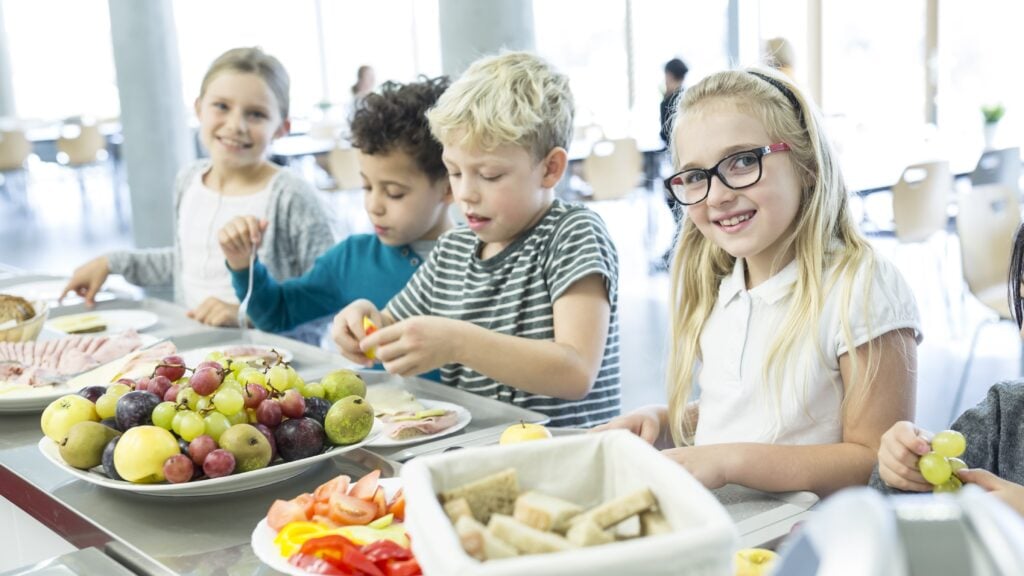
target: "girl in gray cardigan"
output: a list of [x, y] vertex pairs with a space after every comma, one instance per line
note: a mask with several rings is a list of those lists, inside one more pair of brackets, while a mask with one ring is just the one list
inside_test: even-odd
[[[991, 388], [983, 401], [963, 414], [951, 425], [951, 429], [961, 432], [967, 440], [966, 449], [961, 458], [969, 468], [956, 472], [963, 483], [974, 483], [988, 490], [1024, 516], [1024, 407], [1024, 380], [998, 382]], [[879, 463], [871, 477], [870, 485], [884, 491], [902, 491], [925, 492], [934, 489], [921, 475], [917, 465], [919, 457], [930, 451], [931, 433], [916, 426], [912, 422], [897, 422], [883, 435], [878, 455]], [[1010, 267], [1008, 292], [1011, 314], [1024, 334], [1024, 303], [1021, 299], [1021, 288], [1024, 281], [1024, 224], [1015, 235]]]
[[90, 305], [110, 273], [122, 274], [130, 282], [144, 286], [173, 286], [175, 302], [189, 308], [189, 315], [202, 323], [224, 326], [237, 325], [237, 303], [216, 237], [220, 221], [244, 213], [258, 216], [269, 222], [258, 256], [278, 280], [298, 276], [310, 269], [316, 258], [335, 243], [327, 220], [311, 187], [294, 174], [267, 161], [267, 153], [273, 139], [288, 132], [288, 75], [279, 61], [256, 48], [240, 48], [228, 51], [214, 62], [204, 78], [195, 106], [200, 125], [200, 137], [211, 158], [193, 163], [179, 173], [174, 188], [175, 240], [173, 247], [117, 252], [95, 259], [76, 269], [64, 293], [75, 291]]

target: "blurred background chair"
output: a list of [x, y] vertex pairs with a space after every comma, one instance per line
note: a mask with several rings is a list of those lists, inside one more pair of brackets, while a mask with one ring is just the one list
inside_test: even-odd
[[635, 138], [612, 139], [595, 142], [589, 155], [583, 160], [582, 175], [590, 187], [589, 199], [598, 201], [624, 198], [638, 188], [643, 176], [643, 162]]
[[[1021, 222], [1019, 194], [1016, 188], [997, 183], [974, 186], [969, 192], [958, 195], [957, 230], [961, 245], [963, 278], [968, 291], [993, 314], [982, 320], [975, 329], [951, 410], [949, 422], [953, 421], [959, 412], [979, 336], [983, 328], [992, 323], [1002, 321], [1012, 321], [1007, 290], [1013, 236]], [[1021, 370], [1024, 375], [1024, 342], [1022, 342]]]
[[[0, 130], [0, 181], [4, 194], [9, 200], [23, 208], [27, 207], [27, 172], [25, 164], [32, 151], [31, 143], [27, 139], [23, 131], [15, 129], [9, 130]], [[20, 181], [20, 185], [15, 189], [14, 182], [15, 175]]]
[[894, 234], [901, 243], [927, 241], [932, 235], [946, 229], [948, 220], [947, 209], [950, 201], [953, 181], [948, 161], [939, 161], [912, 165], [906, 168], [892, 190]]
[[974, 171], [970, 177], [971, 184], [975, 186], [987, 184], [1001, 184], [1018, 190], [1021, 171], [1021, 164], [1020, 149], [1016, 147], [1003, 149], [985, 151], [981, 156]]
[[328, 155], [327, 161], [328, 171], [333, 181], [335, 190], [355, 190], [362, 189], [363, 184], [358, 157], [358, 149], [350, 147], [335, 147]]
[[[106, 162], [109, 156], [106, 146], [106, 140], [99, 128], [99, 124], [91, 123], [67, 122], [61, 127], [61, 132], [56, 144], [57, 150], [57, 162], [74, 170], [79, 183], [81, 195], [83, 211], [88, 211], [90, 206], [84, 173], [84, 169]], [[124, 223], [123, 210], [118, 183], [118, 176], [115, 165], [111, 163], [113, 192], [117, 214], [120, 221]]]

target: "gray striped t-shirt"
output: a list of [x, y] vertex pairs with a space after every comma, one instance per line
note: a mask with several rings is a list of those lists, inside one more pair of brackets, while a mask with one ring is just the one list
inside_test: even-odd
[[582, 400], [565, 400], [525, 392], [503, 384], [461, 364], [447, 364], [441, 367], [442, 382], [477, 394], [510, 403], [546, 414], [551, 418], [550, 425], [561, 427], [590, 427], [606, 422], [620, 413], [620, 363], [617, 311], [618, 255], [604, 224], [598, 215], [582, 205], [565, 203], [557, 199], [539, 222], [499, 254], [486, 260], [479, 259], [481, 243], [471, 229], [460, 227], [443, 234], [428, 260], [416, 272], [404, 289], [389, 302], [387, 310], [397, 321], [419, 315], [431, 315], [467, 321], [498, 333], [540, 340], [554, 341], [553, 303], [574, 283], [591, 274], [599, 274], [604, 278], [610, 304], [610, 322], [600, 371], [590, 393]]

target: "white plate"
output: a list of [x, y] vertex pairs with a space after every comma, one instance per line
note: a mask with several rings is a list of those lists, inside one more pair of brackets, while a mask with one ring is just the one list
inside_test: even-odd
[[[8, 294], [30, 299], [46, 300], [52, 305], [56, 305], [58, 299], [68, 283], [68, 279], [55, 279], [29, 282], [0, 288], [0, 293]], [[60, 305], [71, 305], [80, 303], [85, 300], [72, 292], [66, 295]], [[96, 301], [102, 301], [116, 299], [115, 295], [108, 291], [99, 291], [95, 297]]]
[[99, 317], [106, 325], [106, 329], [88, 335], [95, 335], [116, 334], [131, 329], [142, 331], [158, 323], [159, 319], [155, 313], [145, 310], [105, 310], [103, 311], [93, 311], [52, 318], [46, 323], [46, 327], [57, 332], [62, 331], [56, 326], [63, 322], [72, 321], [76, 318], [91, 316]]
[[[5, 392], [0, 392], [0, 414], [13, 413], [23, 413], [40, 412], [53, 401], [65, 395], [76, 392], [84, 386], [72, 386], [70, 382], [50, 386], [30, 387], [26, 386]], [[142, 347], [149, 346], [160, 339], [153, 336], [144, 334], [139, 336], [142, 342]], [[5, 385], [0, 382], [0, 390]], [[101, 363], [97, 368], [106, 365]]]
[[[229, 345], [213, 346], [179, 352], [179, 355], [184, 359], [186, 366], [193, 368], [206, 359], [206, 357], [209, 353], [217, 351], [222, 352], [238, 347], [254, 348], [264, 350], [268, 352], [275, 350], [282, 356], [282, 360], [286, 362], [290, 362], [294, 356], [291, 351], [280, 347], [254, 344], [249, 345], [235, 344]], [[252, 357], [243, 357], [243, 359], [254, 358]]]
[[[267, 525], [266, 518], [263, 518], [252, 532], [251, 539], [251, 547], [258, 558], [265, 564], [279, 572], [296, 576], [315, 576], [314, 574], [301, 569], [288, 563], [287, 559], [281, 556], [278, 548], [273, 541], [278, 533]], [[384, 488], [386, 498], [389, 502], [400, 486], [400, 478], [382, 478], [379, 482], [380, 486]]]
[[456, 412], [458, 419], [455, 425], [434, 434], [419, 436], [402, 440], [391, 439], [388, 435], [389, 424], [383, 422], [384, 432], [368, 446], [377, 447], [392, 447], [408, 445], [435, 439], [452, 434], [466, 427], [472, 419], [471, 414], [467, 409], [459, 405], [447, 402], [419, 398], [418, 400], [426, 410], [437, 409], [451, 410]]
[[99, 467], [87, 471], [74, 468], [67, 465], [60, 456], [57, 444], [47, 437], [41, 439], [38, 446], [43, 455], [55, 465], [80, 479], [106, 488], [154, 496], [175, 497], [186, 497], [203, 496], [237, 492], [264, 486], [296, 476], [319, 462], [342, 454], [365, 445], [382, 432], [382, 423], [375, 419], [371, 433], [361, 442], [346, 446], [335, 446], [323, 453], [300, 460], [282, 463], [258, 470], [211, 479], [196, 480], [179, 484], [164, 483], [154, 484], [137, 484], [120, 480], [112, 480], [103, 473]]

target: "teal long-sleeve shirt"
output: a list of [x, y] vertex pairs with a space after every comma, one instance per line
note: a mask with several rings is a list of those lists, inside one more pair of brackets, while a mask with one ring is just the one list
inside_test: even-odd
[[[271, 332], [283, 332], [308, 321], [335, 314], [354, 300], [367, 298], [382, 311], [390, 299], [402, 289], [422, 262], [422, 258], [408, 246], [395, 247], [385, 245], [373, 234], [352, 235], [335, 245], [316, 260], [312, 268], [304, 275], [278, 283], [268, 272], [266, 267], [257, 260], [253, 273], [253, 290], [248, 307], [248, 315], [257, 328]], [[244, 298], [248, 280], [248, 269], [231, 272], [233, 288], [239, 299]]]

